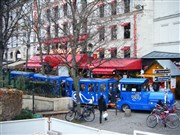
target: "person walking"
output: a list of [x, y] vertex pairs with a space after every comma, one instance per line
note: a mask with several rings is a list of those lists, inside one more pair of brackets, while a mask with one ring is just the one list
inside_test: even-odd
[[[100, 121], [100, 125], [102, 122], [102, 113], [108, 110], [107, 109], [107, 108], [105, 100], [103, 94], [102, 96], [101, 94], [100, 99], [98, 99], [98, 105], [100, 113], [100, 120], [99, 118]], [[107, 118], [104, 119], [107, 120]]]

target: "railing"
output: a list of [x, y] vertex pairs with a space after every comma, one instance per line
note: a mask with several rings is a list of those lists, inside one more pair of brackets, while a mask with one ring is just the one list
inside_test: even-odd
[[106, 134], [117, 135], [121, 135], [123, 134], [108, 131], [96, 129], [97, 128], [93, 128], [86, 126], [65, 121], [54, 118], [39, 118], [35, 119], [21, 120], [14, 121], [10, 121], [0, 122], [0, 135], [7, 135], [11, 134], [16, 135], [25, 135], [30, 134], [28, 135], [37, 134], [45, 134], [45, 135], [50, 131], [63, 134], [63, 135], [78, 134], [86, 134], [101, 135]]

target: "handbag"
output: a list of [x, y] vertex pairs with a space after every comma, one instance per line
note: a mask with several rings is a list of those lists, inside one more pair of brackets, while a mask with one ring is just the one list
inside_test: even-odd
[[108, 116], [108, 115], [107, 111], [104, 111], [103, 116], [103, 118], [107, 118]]

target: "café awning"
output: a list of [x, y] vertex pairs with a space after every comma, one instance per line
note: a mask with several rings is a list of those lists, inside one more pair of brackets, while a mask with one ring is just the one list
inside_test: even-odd
[[116, 70], [113, 68], [96, 68], [92, 70], [92, 73], [95, 74], [107, 74], [111, 75], [115, 73], [114, 71]]
[[126, 51], [130, 50], [130, 46], [123, 46], [125, 47], [121, 48], [121, 50]]
[[3, 66], [8, 68], [11, 69], [23, 68], [23, 66], [26, 61], [18, 61], [13, 63]]
[[[27, 66], [27, 68], [32, 69], [37, 68], [41, 68], [43, 66], [41, 64], [37, 63], [28, 63]], [[24, 65], [24, 69], [25, 67], [27, 65]]]
[[100, 59], [92, 61], [92, 65], [93, 63], [94, 67], [101, 68], [112, 68], [118, 70], [141, 70], [142, 68], [142, 63], [141, 59], [135, 59], [127, 58], [129, 59], [113, 58], [115, 59], [107, 60], [102, 60]]
[[[42, 67], [41, 62], [40, 56], [35, 56], [31, 57], [28, 61], [27, 64], [27, 68], [31, 69], [36, 68], [41, 68]], [[46, 56], [44, 54], [43, 59], [43, 63]], [[25, 69], [26, 65], [23, 66]]]

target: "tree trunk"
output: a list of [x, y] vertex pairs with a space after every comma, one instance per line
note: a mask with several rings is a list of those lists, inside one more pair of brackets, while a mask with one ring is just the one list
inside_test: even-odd
[[28, 44], [27, 44], [26, 55], [26, 64], [25, 71], [27, 71], [28, 58], [29, 53], [29, 49], [30, 45]]
[[0, 15], [0, 79], [1, 81], [2, 74], [3, 60], [3, 56], [4, 52], [3, 48], [4, 50], [3, 43], [3, 35], [2, 31], [3, 27], [2, 29], [3, 24], [2, 15], [3, 15], [2, 12], [2, 1], [0, 0], [0, 10], [1, 8]]

